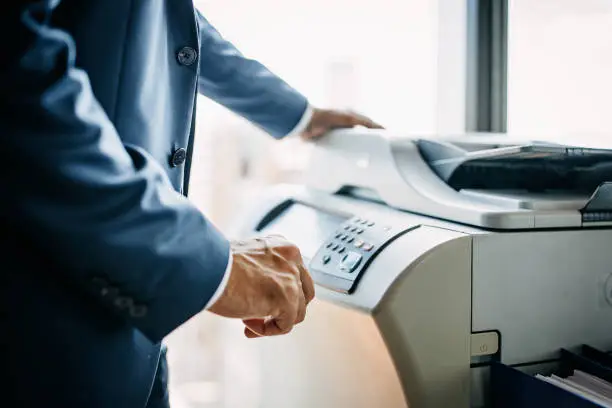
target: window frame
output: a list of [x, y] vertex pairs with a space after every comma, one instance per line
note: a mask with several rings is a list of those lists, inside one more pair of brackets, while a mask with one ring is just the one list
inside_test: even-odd
[[507, 129], [507, 80], [508, 60], [507, 56], [508, 42], [508, 0], [467, 0], [467, 44], [466, 107], [465, 111], [466, 119], [466, 132], [482, 132], [505, 133]]

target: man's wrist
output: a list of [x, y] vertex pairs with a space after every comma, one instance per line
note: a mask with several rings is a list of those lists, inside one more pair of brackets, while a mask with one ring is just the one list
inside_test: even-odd
[[290, 132], [282, 138], [289, 138], [293, 137], [298, 136], [304, 132], [310, 123], [312, 119], [315, 110], [313, 106], [308, 103], [304, 112], [302, 116], [298, 122]]
[[233, 263], [233, 257], [232, 252], [230, 247], [227, 265], [222, 279], [220, 283], [215, 291], [212, 296], [207, 303], [204, 309], [207, 310], [214, 305], [223, 293], [228, 283], [230, 276]]

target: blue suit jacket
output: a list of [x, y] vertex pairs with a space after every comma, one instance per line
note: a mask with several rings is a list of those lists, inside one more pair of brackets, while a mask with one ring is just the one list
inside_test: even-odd
[[5, 375], [1, 385], [0, 400], [8, 406], [88, 407], [143, 407], [147, 401], [158, 360], [161, 340], [171, 331], [204, 308], [223, 277], [230, 244], [184, 196], [191, 154], [195, 98], [197, 90], [280, 138], [296, 125], [306, 108], [307, 100], [256, 61], [245, 58], [220, 36], [206, 20], [194, 10], [191, 0], [14, 0], [0, 4], [0, 134], [4, 155], [0, 162], [0, 257], [3, 355], [0, 361]]

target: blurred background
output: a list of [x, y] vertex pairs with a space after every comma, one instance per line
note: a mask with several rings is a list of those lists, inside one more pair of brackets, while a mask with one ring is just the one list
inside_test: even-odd
[[[246, 55], [258, 59], [308, 97], [315, 106], [352, 109], [364, 113], [388, 128], [408, 134], [443, 135], [463, 133], [466, 129], [481, 130], [470, 117], [470, 82], [479, 82], [478, 72], [469, 74], [470, 6], [479, 1], [461, 0], [257, 0], [195, 0], [195, 4], [213, 25]], [[503, 116], [502, 125], [488, 129], [525, 137], [591, 146], [612, 147], [612, 2], [604, 0], [507, 0], [503, 34], [506, 40]], [[224, 231], [230, 230], [232, 218], [264, 187], [274, 183], [297, 181], [308, 162], [309, 148], [298, 140], [275, 141], [247, 122], [204, 98], [200, 98], [190, 190], [190, 198]], [[171, 397], [174, 408], [262, 408], [257, 389], [257, 365], [262, 363], [245, 359], [251, 343], [242, 337], [241, 325], [211, 316], [198, 316], [167, 338], [171, 371]], [[249, 389], [234, 389], [230, 373], [242, 372]]]

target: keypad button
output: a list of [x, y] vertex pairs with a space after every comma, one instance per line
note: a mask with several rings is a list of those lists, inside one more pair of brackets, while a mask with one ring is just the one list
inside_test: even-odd
[[358, 229], [357, 229], [356, 233], [358, 234], [362, 234], [364, 231], [364, 229], [360, 228]]
[[343, 241], [346, 241], [348, 239], [348, 235], [344, 235], [346, 234], [342, 235], [340, 239]]
[[355, 232], [356, 232], [358, 228], [357, 227], [353, 227], [349, 230], [354, 233]]
[[361, 240], [357, 240], [354, 244], [355, 247], [357, 248], [361, 248], [363, 246], [364, 242]]
[[355, 271], [361, 263], [362, 257], [359, 253], [353, 252], [348, 252], [343, 258], [340, 264], [340, 271], [347, 272], [351, 273]]
[[353, 237], [349, 237], [347, 240], [348, 243], [353, 243], [355, 238]]
[[344, 234], [339, 233], [335, 235], [335, 238], [338, 239], [342, 237], [343, 235]]
[[368, 227], [371, 227], [375, 225], [375, 223], [371, 221], [370, 220], [367, 224]]
[[328, 249], [332, 247], [334, 244], [333, 242], [329, 242], [326, 246], [327, 249], [328, 247]]
[[364, 243], [362, 246], [362, 249], [366, 251], [371, 251], [373, 249], [373, 245], [368, 243]]
[[347, 231], [351, 228], [350, 225], [345, 225], [344, 228], [344, 230], [348, 230]]
[[326, 254], [322, 258], [322, 263], [324, 264], [328, 264], [331, 260], [331, 256]]
[[335, 251], [339, 248], [340, 245], [339, 244], [335, 244], [332, 246], [332, 250]]

